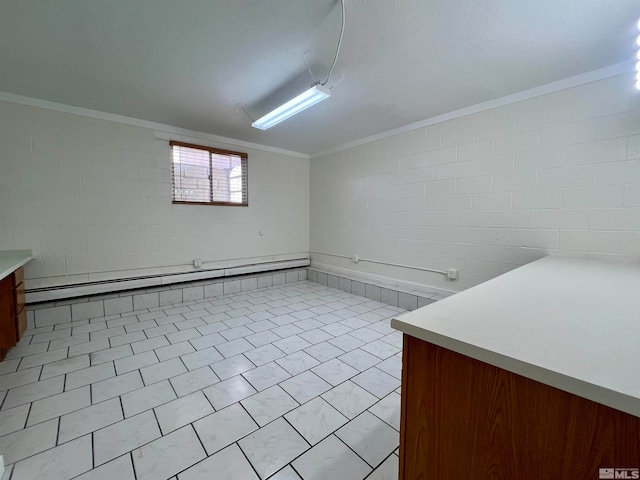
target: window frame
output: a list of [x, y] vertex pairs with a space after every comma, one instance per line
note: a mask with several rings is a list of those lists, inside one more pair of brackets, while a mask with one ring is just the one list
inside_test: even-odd
[[[172, 204], [213, 206], [224, 206], [249, 207], [248, 155], [247, 153], [228, 150], [178, 141], [171, 140], [169, 143], [170, 147], [171, 177]], [[179, 200], [175, 199], [175, 165], [173, 161], [173, 146], [182, 147], [206, 151], [209, 152], [209, 187], [210, 201], [201, 201]], [[212, 169], [212, 154], [232, 156], [240, 157], [242, 166], [244, 167], [244, 171], [240, 177], [245, 179], [246, 195], [243, 199], [243, 203], [231, 202], [212, 201], [214, 194]]]

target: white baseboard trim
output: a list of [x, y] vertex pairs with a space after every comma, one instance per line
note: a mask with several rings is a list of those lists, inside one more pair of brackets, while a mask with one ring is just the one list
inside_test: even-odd
[[435, 297], [444, 298], [459, 292], [456, 291], [405, 281], [365, 272], [353, 270], [332, 265], [312, 261], [309, 268], [325, 273], [381, 287], [405, 293], [409, 293], [428, 298]]
[[26, 303], [29, 304], [82, 297], [86, 296], [106, 294], [136, 289], [142, 289], [154, 287], [160, 287], [174, 284], [228, 277], [245, 274], [273, 271], [295, 268], [306, 267], [311, 263], [306, 257], [301, 259], [243, 265], [231, 268], [225, 268], [167, 275], [160, 275], [130, 279], [126, 279], [85, 284], [77, 284], [58, 287], [49, 287], [26, 290]]
[[252, 291], [262, 288], [294, 283], [307, 280], [307, 268], [298, 268], [204, 280], [119, 292], [103, 295], [83, 296], [76, 298], [27, 305], [28, 329], [51, 326], [64, 325], [79, 321], [100, 321], [114, 319], [162, 309], [172, 305], [177, 306], [213, 299], [220, 296]]
[[[332, 268], [328, 271], [312, 265], [307, 271], [307, 277], [309, 281], [357, 295], [382, 303], [411, 311], [423, 307], [449, 296], [456, 292], [449, 292], [438, 289], [440, 293], [431, 290], [427, 292], [424, 288], [419, 291], [398, 287], [397, 281], [389, 282], [372, 282], [370, 278], [385, 279], [371, 274], [368, 280], [364, 280], [363, 275], [359, 276], [360, 280], [338, 274], [336, 270], [349, 270]], [[399, 282], [411, 285], [406, 282]]]

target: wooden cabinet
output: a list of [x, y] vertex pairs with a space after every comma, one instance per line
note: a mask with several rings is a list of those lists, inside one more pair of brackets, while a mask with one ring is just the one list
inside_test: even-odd
[[545, 257], [440, 301], [393, 319], [391, 325], [404, 333], [400, 466], [403, 480], [588, 480], [600, 478], [600, 469], [618, 469], [607, 478], [635, 478], [640, 467], [640, 272], [637, 264], [575, 258]]
[[[599, 479], [599, 468], [640, 467], [640, 418], [535, 381], [408, 335], [404, 335], [400, 456], [400, 479], [475, 480], [495, 479], [500, 480], [558, 480]], [[615, 478], [636, 478], [631, 476]]]
[[16, 342], [20, 340], [27, 328], [27, 312], [25, 306], [25, 295], [24, 272], [23, 267], [14, 272], [13, 277], [14, 310], [16, 329]]
[[0, 360], [3, 359], [9, 349], [17, 343], [27, 328], [27, 312], [25, 306], [25, 298], [24, 275], [23, 269], [21, 267], [0, 281]]

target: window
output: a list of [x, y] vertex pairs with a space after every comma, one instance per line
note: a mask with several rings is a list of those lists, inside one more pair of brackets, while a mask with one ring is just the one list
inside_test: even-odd
[[248, 157], [246, 153], [228, 151], [185, 143], [171, 141], [172, 189], [172, 195], [173, 203], [239, 206], [248, 206], [248, 178], [247, 171]]

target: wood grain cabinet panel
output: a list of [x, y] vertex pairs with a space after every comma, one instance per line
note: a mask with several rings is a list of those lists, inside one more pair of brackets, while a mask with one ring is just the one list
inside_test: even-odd
[[599, 468], [640, 467], [640, 418], [608, 407], [462, 355], [405, 334], [403, 357], [400, 478], [404, 480], [516, 480], [554, 480], [599, 479]]
[[24, 283], [20, 283], [13, 289], [14, 293], [14, 306], [15, 316], [21, 313], [25, 306], [25, 290]]
[[0, 361], [4, 358], [8, 350], [18, 342], [27, 328], [27, 312], [25, 306], [25, 296], [24, 273], [23, 269], [19, 268], [10, 275], [0, 281]]
[[18, 269], [14, 271], [12, 275], [13, 279], [13, 284], [14, 288], [18, 286], [22, 283], [24, 282], [24, 269], [22, 268], [18, 268]]
[[20, 340], [27, 329], [28, 324], [27, 315], [27, 311], [24, 307], [21, 312], [16, 316], [16, 344]]
[[19, 341], [27, 327], [25, 292], [24, 276], [24, 272], [23, 268], [19, 268], [12, 274], [14, 288], [13, 289], [13, 293], [14, 301], [13, 310], [15, 329], [15, 337], [16, 343]]
[[0, 349], [7, 349], [15, 345], [17, 337], [16, 333], [15, 310], [15, 299], [13, 282], [13, 278], [11, 275], [0, 281]]

